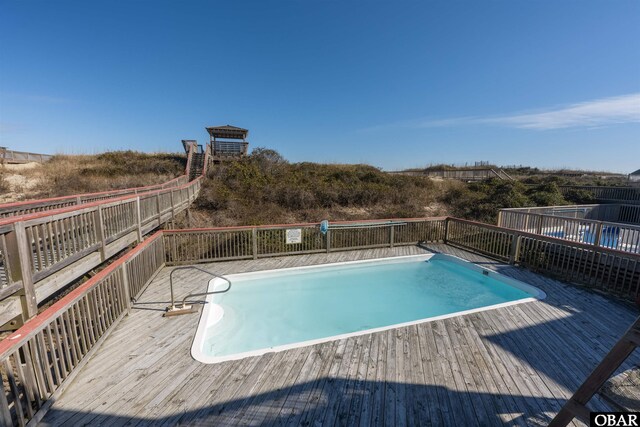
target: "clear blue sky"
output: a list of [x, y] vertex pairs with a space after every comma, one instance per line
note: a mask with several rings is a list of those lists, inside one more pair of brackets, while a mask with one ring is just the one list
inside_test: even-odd
[[468, 1], [191, 1], [0, 1], [0, 146], [40, 152], [92, 153], [108, 149], [164, 150], [179, 151], [181, 138], [207, 141], [205, 126], [228, 124], [249, 128], [251, 145], [275, 148], [291, 161], [364, 162], [388, 169], [418, 166], [434, 162], [459, 163], [487, 160], [502, 164], [605, 169], [627, 172], [640, 168], [640, 1], [520, 1], [514, 0]]

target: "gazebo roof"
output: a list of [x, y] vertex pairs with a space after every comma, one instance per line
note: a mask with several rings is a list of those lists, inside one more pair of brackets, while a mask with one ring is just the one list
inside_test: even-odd
[[234, 139], [246, 139], [249, 131], [246, 129], [229, 125], [224, 125], [226, 126], [208, 127], [206, 129], [211, 137], [217, 138]]

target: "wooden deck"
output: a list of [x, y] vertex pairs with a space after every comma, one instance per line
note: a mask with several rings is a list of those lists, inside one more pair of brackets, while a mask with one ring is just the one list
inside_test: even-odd
[[[592, 293], [443, 245], [429, 245], [432, 250], [451, 253], [500, 271], [504, 274], [538, 286], [548, 294], [548, 299], [285, 351], [213, 365], [201, 364], [190, 357], [190, 350], [199, 315], [161, 318], [169, 299], [168, 268], [162, 270], [136, 304], [130, 315], [124, 319], [44, 418], [44, 425], [351, 425], [546, 425], [638, 314], [635, 309]], [[423, 249], [412, 247], [394, 248], [216, 263], [211, 265], [218, 273], [230, 273], [369, 258], [424, 253]], [[183, 273], [178, 294], [205, 289], [206, 278], [195, 273]], [[593, 409], [611, 410], [599, 395], [590, 404]], [[640, 360], [640, 354], [634, 354], [620, 370], [628, 369]]]

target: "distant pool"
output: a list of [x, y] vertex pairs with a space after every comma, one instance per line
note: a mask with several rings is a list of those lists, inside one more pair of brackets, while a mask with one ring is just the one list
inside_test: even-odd
[[[204, 363], [215, 363], [347, 337], [510, 304], [544, 298], [544, 293], [539, 289], [451, 256], [436, 254], [352, 262], [239, 274], [228, 276], [233, 284], [230, 292], [208, 296], [192, 348], [193, 357]], [[226, 282], [215, 278], [209, 285], [209, 290], [226, 288]]]

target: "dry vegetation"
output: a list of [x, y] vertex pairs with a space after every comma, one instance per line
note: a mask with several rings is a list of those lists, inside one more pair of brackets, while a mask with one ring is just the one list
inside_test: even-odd
[[[273, 150], [258, 148], [245, 160], [218, 165], [211, 169], [195, 204], [189, 222], [185, 220], [177, 226], [223, 226], [305, 222], [401, 217], [418, 217], [450, 215], [494, 223], [499, 208], [565, 204], [569, 202], [586, 203], [592, 201], [589, 194], [577, 192], [564, 199], [557, 189], [561, 178], [550, 177], [530, 180], [529, 184], [492, 180], [469, 184], [450, 180], [433, 180], [426, 177], [389, 174], [369, 165], [347, 165], [288, 162]], [[162, 183], [183, 173], [186, 159], [182, 154], [148, 154], [126, 151], [105, 153], [92, 156], [56, 156], [49, 162], [42, 165], [8, 165], [0, 170], [0, 201], [8, 201], [101, 191]]]
[[431, 180], [421, 177], [396, 176], [383, 173], [379, 169], [366, 165], [333, 165], [310, 163], [289, 164], [276, 151], [265, 149], [255, 149], [248, 159], [214, 167], [209, 173], [195, 206], [194, 218], [197, 225], [213, 225], [264, 224], [317, 221], [327, 218], [334, 220], [437, 215], [446, 213], [438, 206], [437, 199], [438, 189]]
[[336, 221], [399, 217], [419, 217], [449, 215], [495, 223], [498, 208], [561, 204], [567, 204], [553, 181], [545, 181], [531, 187], [521, 183], [492, 180], [471, 184], [455, 181], [432, 180], [426, 177], [389, 174], [369, 165], [334, 165], [311, 163], [289, 163], [273, 150], [255, 149], [246, 160], [220, 165], [210, 170], [194, 208], [190, 221], [178, 225], [185, 226], [216, 226], [249, 225], [319, 221], [325, 219]]
[[186, 159], [185, 155], [164, 153], [150, 154], [131, 151], [118, 151], [92, 155], [57, 155], [45, 164], [5, 165], [0, 169], [0, 202], [5, 202], [111, 190], [157, 184], [167, 181], [184, 173]]

